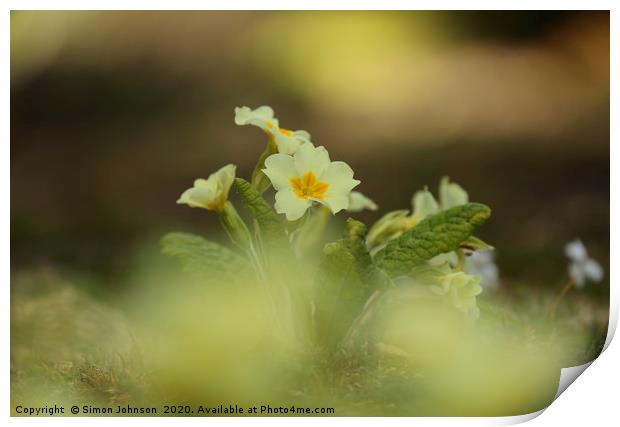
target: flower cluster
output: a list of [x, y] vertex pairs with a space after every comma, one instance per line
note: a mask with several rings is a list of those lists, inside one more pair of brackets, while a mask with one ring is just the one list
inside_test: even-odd
[[[378, 209], [377, 203], [355, 189], [360, 183], [348, 163], [332, 160], [325, 146], [315, 145], [309, 133], [303, 130], [290, 130], [281, 126], [271, 107], [263, 106], [253, 109], [244, 106], [235, 108], [234, 122], [240, 126], [251, 125], [260, 128], [267, 136], [267, 144], [255, 167], [250, 182], [235, 178], [236, 166], [231, 164], [224, 166], [206, 179], [197, 179], [191, 188], [182, 193], [177, 203], [217, 212], [224, 228], [234, 243], [245, 252], [260, 277], [264, 280], [271, 258], [265, 251], [265, 237], [256, 217], [254, 236], [249, 230], [229, 199], [229, 191], [234, 182], [243, 191], [253, 194], [243, 202], [255, 212], [271, 211], [283, 215], [287, 222], [279, 235], [287, 234], [290, 251], [286, 255], [305, 260], [307, 251], [313, 250], [320, 241], [330, 216], [342, 211], [355, 212]], [[324, 256], [333, 257], [336, 267], [343, 268], [343, 264], [355, 259], [355, 268], [359, 270], [359, 280], [387, 280], [388, 284], [369, 283], [367, 288], [388, 289], [405, 283], [408, 290], [419, 288], [426, 298], [445, 301], [456, 310], [472, 319], [479, 317], [475, 297], [482, 291], [481, 276], [472, 274], [464, 257], [492, 248], [469, 234], [461, 236], [448, 253], [438, 248], [421, 264], [429, 273], [421, 273], [414, 263], [403, 269], [394, 269], [373, 261], [378, 252], [389, 252], [388, 245], [423, 223], [427, 217], [435, 216], [459, 207], [467, 208], [469, 196], [459, 185], [444, 177], [440, 183], [438, 201], [426, 188], [414, 194], [411, 201], [412, 210], [399, 210], [387, 213], [366, 231], [365, 224], [348, 221], [345, 237], [349, 243], [335, 242], [324, 246]], [[264, 284], [274, 305], [291, 298], [280, 295], [281, 289]], [[275, 191], [273, 209], [267, 205], [261, 194], [271, 187]], [[432, 232], [438, 242], [444, 238], [441, 227]], [[348, 277], [347, 269], [334, 274], [320, 277]], [[384, 274], [368, 275], [373, 268], [384, 268]], [[473, 204], [470, 208], [481, 209], [489, 215], [490, 211], [486, 206]], [[369, 305], [360, 300], [358, 309], [369, 309]], [[328, 268], [331, 261], [323, 260], [319, 268]], [[398, 257], [397, 262], [408, 262], [406, 257]], [[482, 269], [489, 272], [492, 266], [487, 265]], [[271, 221], [266, 228], [275, 227]], [[309, 304], [321, 304], [315, 300]]]
[[274, 113], [272, 108], [268, 106], [262, 106], [252, 110], [248, 107], [244, 106], [235, 108], [235, 123], [240, 126], [247, 125], [251, 125], [256, 126], [263, 130], [268, 136], [270, 143], [275, 145], [279, 153], [290, 155], [295, 154], [302, 144], [311, 142], [311, 135], [307, 132], [303, 130], [298, 130], [294, 131], [280, 127], [278, 119], [274, 117]]
[[[361, 193], [351, 191], [361, 182], [353, 178], [353, 170], [344, 162], [331, 160], [327, 151], [323, 146], [316, 147], [311, 141], [311, 135], [303, 130], [289, 130], [281, 127], [271, 107], [262, 106], [253, 110], [244, 106], [235, 108], [235, 123], [240, 126], [251, 125], [258, 127], [268, 135], [269, 148], [274, 152], [267, 156], [260, 166], [260, 171], [268, 177], [275, 191], [275, 208], [278, 213], [285, 215], [287, 220], [292, 221], [299, 220], [314, 203], [323, 204], [334, 214], [344, 210], [358, 212], [365, 209], [373, 210], [377, 209], [376, 204]], [[227, 200], [229, 190], [235, 176], [235, 165], [228, 165], [211, 175], [207, 180], [199, 179], [195, 181], [194, 186], [183, 193], [177, 202], [209, 210], [221, 211]]]
[[[230, 163], [213, 173], [206, 179], [197, 179], [192, 187], [181, 194], [177, 203], [216, 212], [233, 243], [243, 250], [259, 276], [265, 281], [272, 257], [265, 252], [270, 245], [265, 232], [277, 227], [275, 238], [285, 240], [285, 256], [280, 251], [278, 261], [295, 265], [301, 260], [307, 268], [307, 260], [321, 258], [315, 270], [332, 268], [336, 271], [316, 271], [312, 273], [317, 280], [333, 280], [326, 289], [339, 288], [345, 279], [351, 286], [367, 281], [360, 289], [351, 290], [351, 295], [360, 296], [355, 317], [364, 320], [379, 297], [364, 296], [365, 289], [373, 289], [385, 298], [389, 290], [411, 297], [444, 302], [471, 320], [479, 316], [476, 298], [482, 291], [497, 288], [500, 283], [499, 270], [494, 260], [494, 248], [473, 235], [474, 229], [490, 216], [490, 209], [485, 205], [470, 202], [468, 193], [459, 185], [445, 177], [440, 180], [437, 199], [426, 187], [414, 193], [411, 199], [411, 208], [388, 212], [367, 229], [363, 223], [350, 219], [342, 239], [324, 245], [322, 257], [305, 256], [321, 242], [330, 216], [342, 211], [357, 212], [379, 208], [374, 201], [354, 189], [360, 184], [351, 167], [343, 161], [333, 161], [325, 147], [316, 145], [306, 130], [290, 130], [281, 126], [271, 107], [263, 106], [253, 109], [243, 106], [235, 109], [234, 123], [241, 126], [250, 125], [260, 128], [267, 136], [267, 145], [252, 174], [251, 182], [236, 178], [236, 166]], [[551, 317], [567, 291], [573, 287], [581, 288], [588, 282], [600, 282], [603, 278], [603, 270], [600, 264], [591, 258], [580, 239], [566, 244], [565, 253], [569, 260], [568, 271], [569, 279], [549, 309]], [[228, 197], [232, 184], [237, 185], [245, 205], [254, 217], [254, 233], [250, 232]], [[351, 301], [331, 302], [321, 308], [321, 298], [315, 298], [304, 307], [305, 312], [320, 313], [349, 305]], [[291, 300], [291, 296], [279, 295], [279, 288], [268, 290], [273, 304]], [[274, 190], [273, 210], [261, 195], [269, 188]], [[359, 324], [349, 325], [345, 341], [354, 336]], [[269, 216], [264, 224], [257, 214]], [[280, 221], [276, 214], [282, 214], [287, 221]], [[331, 322], [332, 315], [323, 320]]]

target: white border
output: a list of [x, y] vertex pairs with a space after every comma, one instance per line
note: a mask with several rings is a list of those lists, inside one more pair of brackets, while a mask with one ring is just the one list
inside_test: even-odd
[[[467, 10], [493, 9], [506, 10], [611, 10], [611, 132], [610, 161], [611, 173], [610, 182], [612, 190], [618, 186], [618, 152], [616, 145], [618, 138], [618, 114], [617, 101], [619, 97], [617, 76], [620, 71], [617, 61], [620, 21], [614, 1], [591, 0], [586, 2], [571, 0], [562, 2], [545, 0], [497, 1], [470, 1], [466, 3], [459, 1], [410, 1], [384, 0], [380, 2], [317, 0], [310, 2], [295, 2], [264, 0], [259, 3], [245, 0], [229, 0], [218, 4], [184, 0], [169, 2], [158, 0], [152, 1], [116, 0], [83, 2], [75, 1], [57, 1], [52, 3], [40, 0], [20, 1], [11, 0], [6, 2], [5, 12], [2, 16], [2, 55], [4, 66], [1, 71], [4, 83], [3, 90], [4, 99], [2, 121], [6, 142], [2, 145], [4, 164], [1, 188], [5, 207], [0, 212], [4, 224], [1, 249], [3, 276], [7, 278], [3, 300], [4, 312], [2, 325], [4, 333], [2, 356], [4, 383], [1, 394], [5, 404], [2, 409], [9, 422], [28, 425], [43, 422], [59, 425], [84, 424], [84, 418], [10, 418], [9, 394], [10, 382], [9, 374], [10, 328], [9, 324], [10, 300], [9, 295], [10, 269], [10, 29], [10, 10], [68, 10], [72, 9], [95, 10], [140, 9], [175, 10], [198, 10], [208, 5], [211, 10], [251, 9], [258, 10], [286, 9], [301, 10], [341, 9], [346, 10], [374, 10], [379, 6], [383, 9], [406, 10], [437, 10], [444, 9]], [[536, 420], [538, 424], [550, 422], [565, 425], [582, 425], [593, 417], [601, 421], [617, 419], [616, 403], [620, 368], [617, 362], [619, 352], [617, 344], [608, 349], [617, 325], [618, 315], [618, 291], [614, 281], [616, 271], [610, 270], [610, 325], [604, 353], [593, 365], [601, 365], [595, 375], [588, 378], [588, 388], [575, 386], [550, 407], [547, 415]], [[477, 426], [514, 424], [530, 420], [544, 411], [517, 417], [479, 418], [390, 418], [390, 422], [423, 425], [468, 425]], [[284, 423], [314, 424], [318, 420], [310, 418], [283, 418], [223, 418], [206, 420], [199, 418], [183, 419], [188, 423], [213, 423], [224, 424], [245, 422], [277, 424]], [[90, 418], [87, 422], [94, 425], [126, 424], [161, 425], [168, 424], [171, 420], [164, 418]], [[344, 421], [354, 423], [375, 423], [374, 418], [324, 418], [321, 422], [332, 423]], [[618, 218], [620, 214], [618, 195], [610, 192], [610, 208], [611, 218]], [[618, 250], [613, 245], [610, 249], [610, 265], [618, 265], [616, 261], [620, 262]], [[611, 220], [611, 241], [618, 241], [620, 230]], [[589, 409], [591, 405], [596, 405], [596, 411], [591, 414]]]

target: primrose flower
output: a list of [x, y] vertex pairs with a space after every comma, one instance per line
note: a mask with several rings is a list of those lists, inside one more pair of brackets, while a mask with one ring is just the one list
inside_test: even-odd
[[328, 207], [334, 214], [349, 207], [349, 199], [351, 190], [361, 182], [353, 178], [353, 171], [345, 162], [339, 161], [332, 162], [326, 149], [322, 146], [316, 147], [310, 143], [303, 143], [293, 156], [280, 153], [269, 156], [265, 161], [265, 169], [261, 169], [270, 180], [276, 192], [275, 199], [275, 208], [278, 213], [286, 214], [286, 218], [291, 221], [301, 218], [313, 202], [318, 202]]
[[378, 207], [374, 201], [366, 196], [362, 193], [357, 191], [351, 191], [349, 198], [349, 206], [347, 211], [352, 212], [359, 212], [367, 209], [372, 211], [377, 210]]
[[469, 318], [474, 320], [478, 318], [479, 312], [476, 301], [476, 296], [482, 292], [482, 287], [480, 286], [481, 278], [475, 275], [469, 275], [463, 272], [454, 272], [443, 275], [438, 278], [438, 284], [431, 286], [431, 290], [437, 295], [443, 296], [449, 299], [451, 305], [461, 312], [465, 313]]
[[268, 132], [279, 125], [278, 121], [274, 116], [274, 112], [272, 108], [268, 106], [262, 106], [252, 110], [248, 107], [244, 106], [235, 108], [235, 123], [240, 126], [247, 125], [253, 125], [262, 129], [266, 132]]
[[279, 153], [293, 155], [303, 143], [311, 142], [311, 137], [308, 132], [301, 130], [294, 131], [279, 127], [279, 121], [274, 116], [274, 112], [272, 108], [268, 106], [262, 106], [252, 110], [248, 107], [244, 106], [235, 108], [235, 123], [238, 125], [253, 125], [262, 129], [268, 136], [271, 143], [274, 143]]
[[198, 179], [194, 181], [193, 187], [186, 190], [177, 201], [177, 204], [186, 204], [191, 207], [196, 207], [216, 211], [222, 211], [228, 199], [229, 191], [235, 177], [236, 166], [232, 164], [228, 164], [209, 176], [208, 179]]
[[574, 281], [576, 288], [581, 288], [585, 285], [586, 281], [599, 282], [603, 279], [604, 272], [600, 264], [588, 256], [587, 251], [581, 240], [577, 239], [565, 245], [565, 253], [570, 261], [568, 269], [569, 276]]
[[431, 192], [426, 188], [417, 192], [416, 192], [412, 198], [412, 214], [409, 219], [408, 224], [409, 228], [414, 226], [428, 216], [438, 213], [441, 209]]
[[442, 210], [446, 210], [456, 206], [459, 206], [468, 203], [468, 194], [462, 187], [455, 183], [451, 183], [449, 177], [443, 177], [440, 183], [439, 190], [439, 195], [441, 207]]

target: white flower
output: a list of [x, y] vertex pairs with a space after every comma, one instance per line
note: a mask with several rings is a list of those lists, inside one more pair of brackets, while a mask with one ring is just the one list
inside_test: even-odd
[[208, 210], [221, 211], [228, 200], [228, 194], [235, 177], [236, 166], [232, 164], [228, 164], [209, 176], [208, 179], [198, 179], [194, 181], [194, 186], [183, 193], [177, 201], [178, 204], [186, 204], [191, 207], [203, 208]]
[[349, 207], [349, 198], [351, 190], [361, 182], [353, 178], [353, 171], [347, 164], [341, 161], [331, 162], [328, 153], [323, 146], [315, 147], [310, 143], [304, 143], [293, 156], [280, 153], [269, 156], [265, 161], [265, 167], [262, 171], [267, 175], [276, 191], [275, 200], [275, 208], [277, 212], [286, 214], [286, 218], [291, 221], [301, 218], [314, 200], [326, 206], [334, 213]]
[[362, 193], [357, 191], [351, 191], [349, 198], [349, 206], [347, 211], [352, 212], [358, 212], [362, 211], [366, 209], [376, 211], [378, 207], [374, 201], [366, 196]]
[[262, 106], [252, 111], [249, 107], [244, 106], [235, 108], [235, 123], [238, 125], [253, 125], [262, 129], [269, 137], [271, 142], [275, 144], [279, 153], [293, 155], [303, 143], [311, 142], [311, 137], [308, 132], [301, 130], [293, 131], [279, 127], [279, 121], [274, 116], [274, 112], [272, 108], [268, 106]]
[[469, 273], [477, 275], [481, 277], [481, 284], [485, 290], [489, 290], [497, 288], [499, 285], [499, 270], [494, 261], [494, 252], [489, 250], [485, 251], [475, 251], [468, 257], [464, 267]]
[[565, 245], [565, 253], [570, 261], [568, 269], [569, 276], [574, 281], [576, 288], [582, 288], [588, 280], [594, 282], [599, 282], [603, 279], [604, 273], [602, 268], [599, 263], [589, 257], [586, 249], [581, 240], [577, 239]]

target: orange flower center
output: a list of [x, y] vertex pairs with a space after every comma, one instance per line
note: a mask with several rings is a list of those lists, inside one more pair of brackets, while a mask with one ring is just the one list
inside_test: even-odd
[[324, 198], [329, 187], [329, 183], [318, 181], [315, 175], [311, 172], [307, 172], [300, 178], [294, 177], [290, 179], [291, 184], [296, 195], [300, 198], [306, 200], [310, 198], [320, 200]]
[[[277, 131], [281, 134], [285, 136], [289, 137], [293, 136], [294, 132], [294, 131], [287, 129], [282, 128], [278, 128]], [[265, 123], [268, 129], [267, 133], [270, 133], [274, 128], [274, 124], [270, 121], [265, 119]]]

